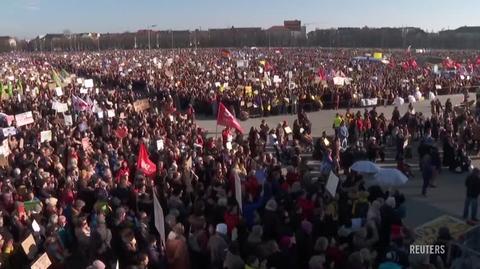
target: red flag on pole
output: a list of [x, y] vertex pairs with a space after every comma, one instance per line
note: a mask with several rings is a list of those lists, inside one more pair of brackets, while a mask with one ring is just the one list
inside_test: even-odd
[[149, 156], [146, 148], [143, 142], [140, 146], [140, 148], [137, 163], [137, 169], [141, 170], [144, 173], [148, 176], [153, 175], [156, 171], [156, 166], [149, 158]]
[[217, 117], [217, 125], [221, 125], [226, 126], [232, 128], [234, 128], [243, 134], [243, 130], [240, 124], [237, 120], [223, 104], [224, 103], [220, 103], [220, 104]]

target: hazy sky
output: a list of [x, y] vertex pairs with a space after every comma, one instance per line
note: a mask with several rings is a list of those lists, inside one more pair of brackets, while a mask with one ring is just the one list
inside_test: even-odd
[[0, 35], [11, 35], [28, 38], [48, 33], [60, 33], [67, 29], [73, 32], [116, 32], [131, 31], [144, 28], [148, 25], [156, 24], [158, 29], [200, 29], [231, 27], [231, 26], [244, 27], [259, 26], [265, 28], [275, 25], [281, 25], [284, 19], [298, 19], [307, 25], [307, 29], [352, 26], [358, 27], [363, 26], [377, 27], [382, 26], [418, 26], [428, 31], [445, 29], [468, 25], [480, 25], [478, 13], [480, 9], [480, 1], [476, 0], [298, 0], [140, 0], [0, 0]]

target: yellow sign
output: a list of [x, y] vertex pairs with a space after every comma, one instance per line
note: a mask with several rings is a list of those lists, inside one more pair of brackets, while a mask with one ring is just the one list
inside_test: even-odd
[[450, 234], [454, 239], [458, 239], [462, 235], [469, 231], [473, 226], [472, 226], [461, 220], [448, 215], [443, 215], [431, 221], [426, 223], [415, 229], [415, 231], [417, 238], [414, 244], [433, 244], [436, 240], [438, 236], [438, 233], [441, 227], [446, 227], [450, 230]]
[[380, 52], [375, 52], [373, 56], [374, 56], [374, 59], [382, 59], [383, 57], [382, 53]]
[[252, 86], [245, 86], [245, 94], [250, 97], [252, 96]]

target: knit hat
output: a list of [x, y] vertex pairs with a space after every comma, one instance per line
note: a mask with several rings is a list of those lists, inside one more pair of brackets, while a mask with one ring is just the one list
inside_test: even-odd
[[216, 232], [220, 234], [225, 235], [227, 234], [227, 225], [224, 223], [220, 223], [216, 225]]

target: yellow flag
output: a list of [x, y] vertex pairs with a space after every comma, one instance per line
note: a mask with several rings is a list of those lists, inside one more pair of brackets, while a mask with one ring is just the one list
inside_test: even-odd
[[258, 62], [260, 63], [260, 64], [264, 66], [265, 66], [266, 62], [265, 60], [262, 60]]
[[381, 52], [375, 52], [374, 55], [374, 59], [382, 59], [382, 55], [383, 56]]
[[245, 94], [250, 97], [252, 96], [252, 86], [245, 86]]

